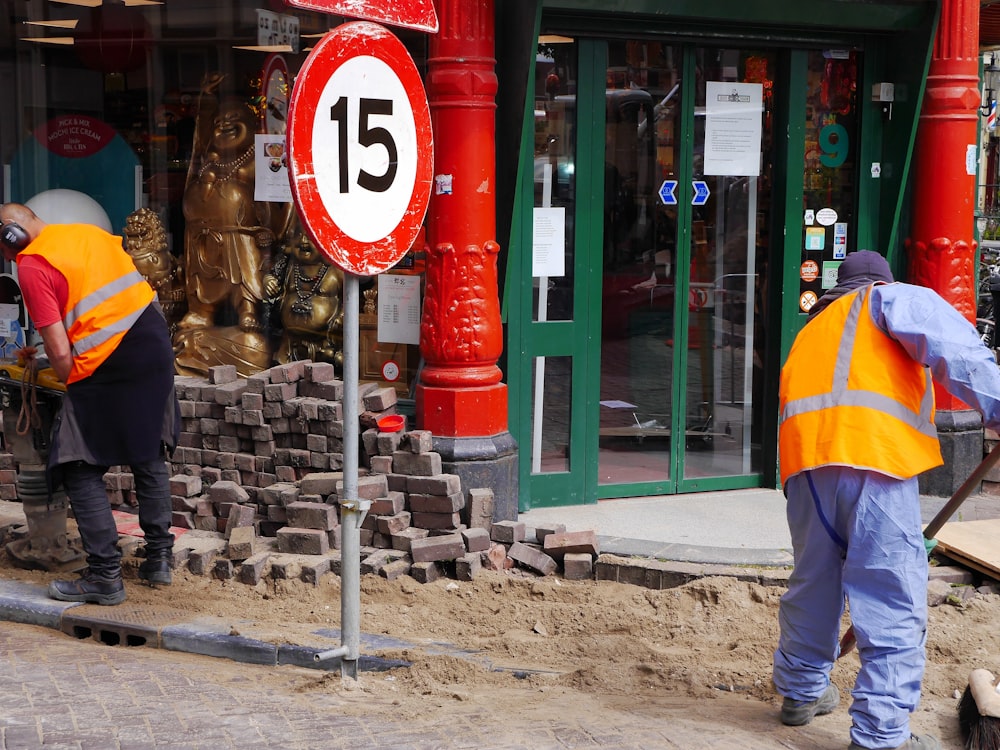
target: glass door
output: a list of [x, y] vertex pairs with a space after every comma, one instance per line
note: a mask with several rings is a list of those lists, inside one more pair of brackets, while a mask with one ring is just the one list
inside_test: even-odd
[[597, 480], [605, 497], [702, 488], [706, 480], [749, 477], [761, 471], [760, 450], [761, 414], [754, 411], [767, 332], [763, 288], [771, 248], [768, 237], [773, 155], [771, 109], [777, 53], [727, 48], [682, 48], [647, 40], [608, 43], [602, 310]]
[[530, 442], [521, 431], [522, 483], [529, 485], [527, 506], [583, 503], [605, 498], [759, 486], [763, 475], [761, 444], [768, 416], [761, 404], [765, 351], [773, 334], [765, 290], [769, 265], [779, 267], [783, 244], [770, 238], [774, 162], [773, 85], [782, 59], [780, 51], [673, 44], [654, 39], [610, 40], [550, 36], [539, 42], [532, 123], [534, 127], [532, 248], [522, 267], [525, 291], [530, 277], [530, 313], [525, 299], [521, 375], [529, 384], [520, 414], [530, 426]]
[[[592, 86], [581, 87], [578, 81], [593, 79], [595, 43], [566, 37], [539, 39], [533, 109], [533, 178], [532, 249], [523, 278], [530, 278], [530, 307], [525, 334], [520, 342], [524, 355], [521, 373], [530, 383], [530, 410], [521, 412], [530, 427], [530, 442], [521, 437], [521, 446], [530, 445], [527, 473], [532, 503], [544, 505], [577, 504], [592, 500], [587, 491], [585, 440], [579, 439], [586, 431], [585, 406], [589, 384], [587, 357], [589, 347], [588, 266], [595, 232], [600, 228], [600, 217], [591, 217], [588, 197], [599, 191], [592, 162], [585, 157], [595, 152], [592, 119], [596, 95]], [[522, 478], [526, 475], [522, 460]]]

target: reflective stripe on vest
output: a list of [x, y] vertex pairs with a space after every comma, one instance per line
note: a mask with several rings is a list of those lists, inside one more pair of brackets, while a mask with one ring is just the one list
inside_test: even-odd
[[40, 256], [67, 281], [67, 299], [63, 300], [62, 319], [73, 355], [67, 385], [91, 376], [116, 349], [122, 339], [156, 297], [156, 293], [136, 269], [133, 259], [121, 247], [121, 238], [92, 225], [82, 224], [64, 225], [50, 224], [43, 228], [36, 239], [21, 253]]
[[[80, 302], [67, 312], [63, 319], [67, 331], [80, 318], [114, 296], [145, 280], [137, 271], [133, 271], [110, 282], [99, 289], [83, 298]], [[145, 309], [144, 307], [124, 317], [89, 336], [73, 342], [73, 354], [79, 356], [118, 334], [128, 331]]]
[[780, 388], [779, 446], [781, 482], [800, 472], [824, 466], [842, 466], [871, 471], [906, 479], [943, 463], [934, 422], [934, 396], [931, 372], [907, 354], [902, 345], [875, 324], [870, 308], [872, 285], [836, 300], [798, 335], [782, 371]]
[[870, 286], [865, 294], [856, 294], [847, 317], [837, 352], [831, 392], [791, 401], [784, 405], [780, 418], [781, 423], [788, 419], [808, 412], [840, 406], [856, 406], [874, 409], [890, 415], [929, 437], [936, 437], [937, 433], [932, 421], [934, 401], [930, 371], [923, 367], [926, 383], [919, 413], [913, 412], [910, 408], [889, 396], [878, 392], [848, 389], [848, 379], [850, 374], [854, 344], [861, 313], [871, 291]]

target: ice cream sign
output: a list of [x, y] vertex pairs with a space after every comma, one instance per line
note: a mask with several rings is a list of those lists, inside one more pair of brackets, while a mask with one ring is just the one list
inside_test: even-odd
[[115, 130], [106, 123], [86, 115], [77, 114], [55, 117], [36, 129], [32, 135], [49, 151], [60, 156], [72, 158], [80, 158], [94, 155], [107, 145], [116, 135]]

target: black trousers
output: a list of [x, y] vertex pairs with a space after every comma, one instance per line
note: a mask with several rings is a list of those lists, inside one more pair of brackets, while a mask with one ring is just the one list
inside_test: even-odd
[[[103, 478], [109, 467], [92, 465], [80, 460], [63, 465], [63, 481], [80, 534], [88, 565], [92, 571], [103, 577], [113, 578], [120, 575], [121, 551], [118, 546], [118, 533]], [[145, 535], [147, 558], [169, 557], [172, 553], [174, 537], [170, 529], [172, 507], [171, 503], [167, 465], [162, 458], [151, 462], [131, 466], [134, 477], [140, 527]]]

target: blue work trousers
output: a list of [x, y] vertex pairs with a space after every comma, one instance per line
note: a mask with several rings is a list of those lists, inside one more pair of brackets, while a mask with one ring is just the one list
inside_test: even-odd
[[918, 703], [925, 662], [928, 562], [922, 532], [917, 478], [898, 480], [878, 473], [845, 467], [823, 467], [791, 477], [786, 484], [787, 517], [792, 538], [795, 566], [779, 610], [780, 638], [774, 658], [773, 677], [778, 693], [796, 700], [814, 700], [824, 692], [839, 649], [839, 629], [846, 595], [861, 664], [853, 692], [851, 740], [866, 748], [895, 748], [909, 739], [909, 716]]

